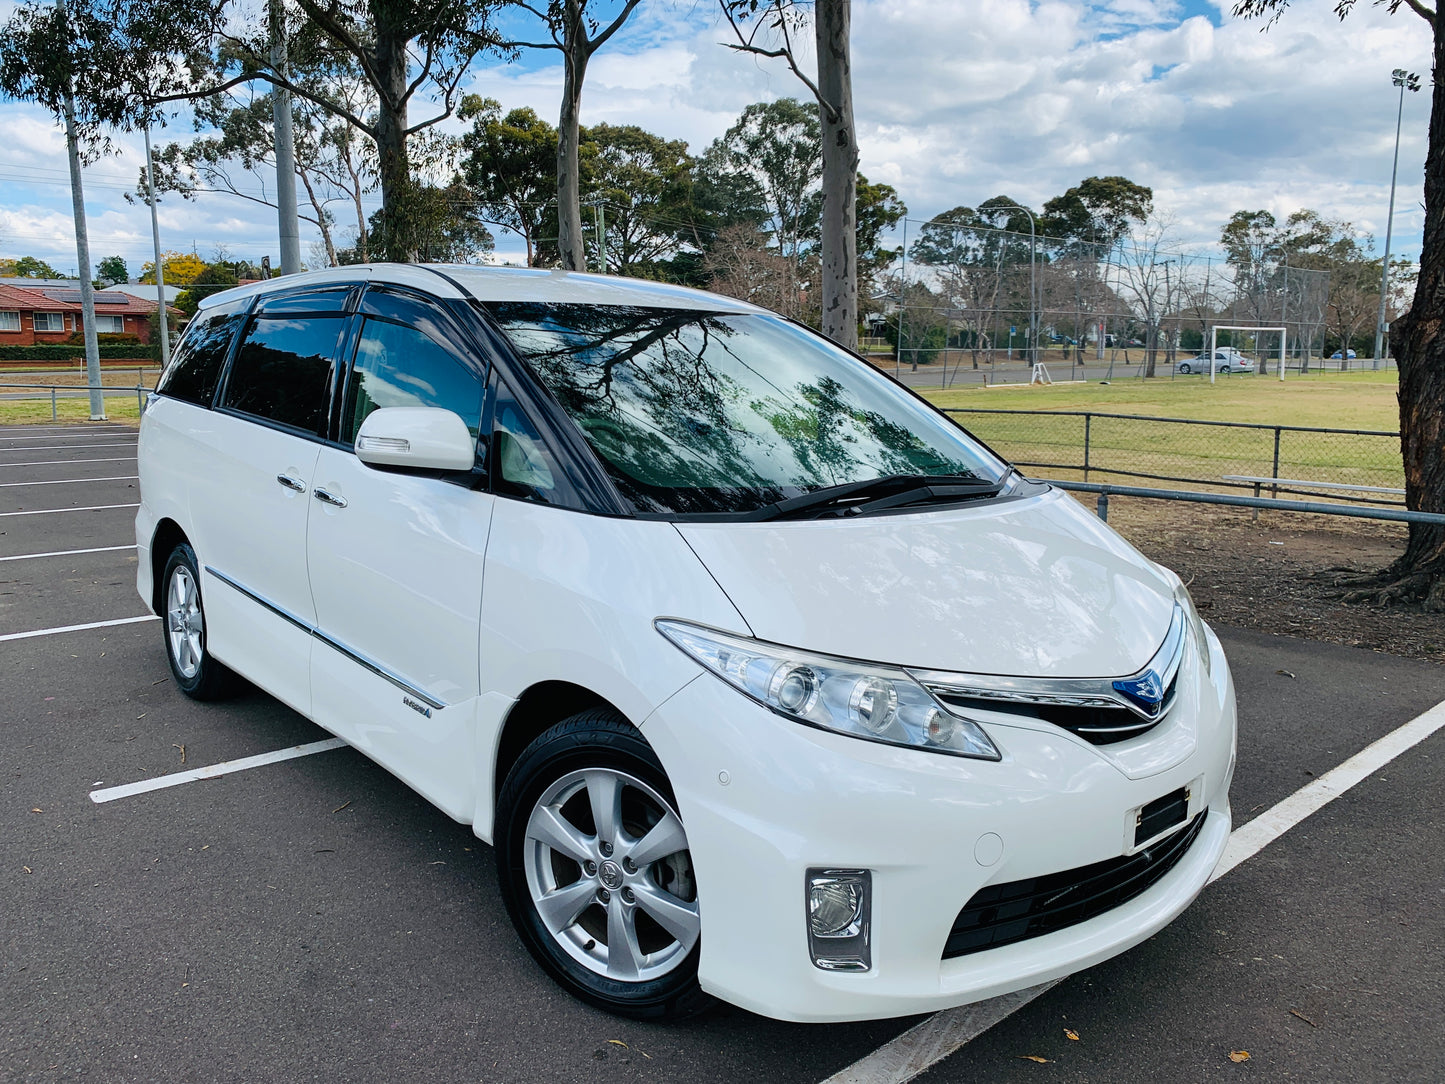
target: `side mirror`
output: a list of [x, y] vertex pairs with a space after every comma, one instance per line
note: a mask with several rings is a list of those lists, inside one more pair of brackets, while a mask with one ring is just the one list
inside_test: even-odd
[[362, 423], [355, 442], [355, 451], [361, 462], [374, 466], [453, 471], [471, 470], [475, 459], [475, 439], [460, 416], [453, 411], [437, 408], [396, 407], [375, 409]]

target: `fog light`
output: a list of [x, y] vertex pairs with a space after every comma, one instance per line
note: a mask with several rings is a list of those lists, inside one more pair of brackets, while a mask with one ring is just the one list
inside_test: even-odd
[[871, 872], [866, 870], [808, 869], [806, 901], [810, 950], [814, 964], [821, 969], [840, 971], [868, 971], [871, 967], [870, 936], [871, 901]]

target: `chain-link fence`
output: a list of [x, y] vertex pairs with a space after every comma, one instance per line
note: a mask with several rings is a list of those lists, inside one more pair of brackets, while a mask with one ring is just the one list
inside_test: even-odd
[[1041, 477], [1098, 482], [1140, 480], [1162, 481], [1218, 490], [1311, 494], [1378, 504], [1402, 504], [1404, 480], [1398, 432], [1231, 423], [1092, 412], [1021, 411], [994, 409], [951, 409], [947, 412], [968, 430], [1028, 474]]
[[[1212, 329], [1220, 325], [1286, 328], [1286, 366], [1307, 371], [1320, 367], [1330, 300], [1330, 273], [1277, 262], [1241, 267], [1213, 255], [1167, 250], [1158, 236], [1132, 237], [1110, 246], [979, 226], [906, 220], [902, 258], [884, 293], [874, 298], [871, 333], [894, 342], [898, 367], [934, 366], [944, 384], [985, 379], [1003, 370], [1027, 369], [1036, 362], [1065, 369], [1064, 375], [1169, 375], [1178, 360], [1195, 357], [1209, 348]], [[1258, 357], [1255, 374], [1276, 373], [1281, 346], [1279, 332], [1220, 331], [1217, 345]]]

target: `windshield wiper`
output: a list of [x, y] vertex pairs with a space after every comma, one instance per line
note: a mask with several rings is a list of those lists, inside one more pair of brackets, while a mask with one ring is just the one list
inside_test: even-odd
[[828, 487], [761, 507], [740, 518], [746, 521], [764, 521], [830, 513], [835, 515], [856, 514], [924, 500], [965, 499], [994, 496], [1001, 492], [1008, 480], [1008, 474], [996, 482], [987, 482], [970, 475], [898, 474]]

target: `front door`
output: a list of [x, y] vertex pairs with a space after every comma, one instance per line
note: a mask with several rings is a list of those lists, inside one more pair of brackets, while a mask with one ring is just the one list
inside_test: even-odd
[[375, 408], [404, 406], [443, 407], [461, 416], [475, 437], [479, 433], [485, 377], [482, 368], [446, 337], [432, 335], [443, 325], [416, 318], [416, 304], [380, 304], [368, 294], [369, 309], [358, 338], [339, 425], [339, 447], [321, 449], [310, 498], [307, 552], [317, 631], [311, 670], [315, 720], [378, 761], [449, 814], [469, 819], [474, 802], [473, 727], [478, 691], [478, 651], [482, 577], [493, 498], [481, 489], [481, 472], [441, 477], [368, 467], [350, 450], [361, 422]]

